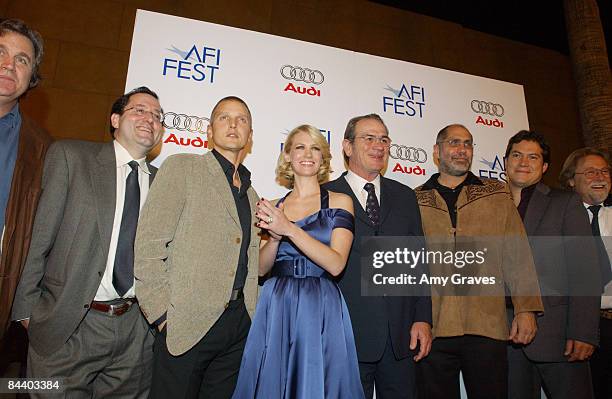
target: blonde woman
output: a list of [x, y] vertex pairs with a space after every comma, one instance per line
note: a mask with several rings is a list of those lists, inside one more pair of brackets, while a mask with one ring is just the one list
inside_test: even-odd
[[352, 243], [354, 225], [352, 200], [345, 194], [329, 192], [319, 186], [329, 179], [331, 157], [328, 143], [317, 128], [309, 125], [302, 125], [292, 130], [288, 136], [276, 170], [279, 182], [292, 190], [275, 204], [263, 199], [258, 204], [259, 227], [268, 231], [268, 239], [263, 242], [260, 251], [260, 275], [271, 275], [263, 287], [244, 353], [234, 398], [296, 399], [363, 398], [353, 334], [347, 307], [334, 278], [344, 270]]

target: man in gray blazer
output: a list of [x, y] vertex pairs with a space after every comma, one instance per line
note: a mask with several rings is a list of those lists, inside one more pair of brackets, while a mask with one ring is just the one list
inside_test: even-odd
[[541, 182], [550, 162], [550, 148], [541, 135], [532, 131], [521, 131], [510, 139], [505, 154], [506, 170], [510, 189], [529, 236], [544, 303], [544, 314], [538, 318], [538, 331], [533, 341], [527, 345], [508, 345], [509, 373], [509, 399], [540, 399], [540, 387], [544, 388], [550, 399], [571, 398], [593, 398], [588, 359], [598, 342], [599, 297], [596, 296], [600, 286], [596, 247], [592, 239], [588, 216], [578, 196], [573, 193], [550, 188]]
[[163, 132], [161, 107], [157, 95], [146, 87], [140, 87], [118, 98], [113, 105], [110, 118], [113, 141], [107, 144], [79, 141], [60, 141], [53, 144], [46, 155], [42, 184], [42, 192], [34, 225], [32, 239], [23, 274], [17, 289], [12, 315], [28, 329], [30, 344], [28, 354], [28, 377], [38, 378], [62, 377], [67, 397], [81, 398], [100, 397], [108, 398], [117, 397], [145, 398], [148, 393], [151, 377], [153, 335], [141, 313], [134, 292], [133, 261], [133, 246], [139, 211], [145, 200], [156, 169], [145, 161], [146, 155], [159, 141]]
[[146, 318], [161, 331], [156, 337], [151, 398], [229, 398], [233, 393], [244, 347], [250, 326], [249, 312], [254, 310], [257, 292], [259, 239], [255, 216], [257, 195], [250, 183], [250, 173], [241, 163], [250, 147], [252, 136], [251, 114], [245, 102], [238, 97], [225, 97], [213, 108], [207, 132], [209, 144], [213, 144], [213, 150], [203, 155], [182, 154], [169, 157], [162, 166], [143, 210], [137, 233], [135, 252], [136, 292]]

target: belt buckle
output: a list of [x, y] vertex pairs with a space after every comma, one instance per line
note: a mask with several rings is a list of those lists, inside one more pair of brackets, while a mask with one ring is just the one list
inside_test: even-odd
[[305, 258], [301, 257], [300, 258], [296, 258], [294, 261], [294, 273], [293, 273], [295, 278], [306, 278], [307, 276], [308, 265]]

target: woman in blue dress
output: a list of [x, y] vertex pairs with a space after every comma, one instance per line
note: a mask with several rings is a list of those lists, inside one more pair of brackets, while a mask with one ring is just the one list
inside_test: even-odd
[[328, 143], [317, 128], [304, 124], [291, 131], [287, 138], [277, 166], [277, 176], [280, 182], [293, 190], [275, 204], [263, 199], [258, 204], [259, 227], [268, 231], [268, 239], [261, 242], [259, 271], [261, 276], [268, 274], [272, 276], [263, 285], [243, 356], [234, 399], [260, 398], [265, 399], [364, 399], [351, 323], [345, 301], [334, 279], [343, 271], [352, 245], [354, 224], [352, 199], [344, 194], [327, 191], [319, 186], [329, 178], [331, 157]]

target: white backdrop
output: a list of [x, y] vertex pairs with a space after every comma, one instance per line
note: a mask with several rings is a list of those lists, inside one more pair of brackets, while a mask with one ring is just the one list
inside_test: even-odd
[[205, 22], [146, 11], [137, 11], [126, 85], [126, 91], [144, 85], [157, 92], [166, 115], [163, 123], [166, 128], [160, 153], [153, 163], [158, 166], [171, 154], [185, 152], [202, 153], [206, 151], [206, 129], [211, 109], [219, 99], [229, 95], [239, 96], [246, 101], [253, 115], [254, 145], [244, 164], [252, 171], [253, 185], [260, 195], [267, 198], [280, 197], [286, 190], [275, 182], [274, 171], [278, 155], [287, 133], [296, 126], [307, 123], [318, 127], [331, 143], [333, 178], [344, 171], [341, 144], [347, 121], [354, 116], [377, 112], [384, 120], [394, 141], [385, 175], [413, 187], [421, 184], [437, 171], [431, 155], [437, 131], [451, 123], [463, 123], [472, 133], [476, 144], [472, 169], [477, 176], [505, 179], [502, 157], [508, 138], [519, 130], [529, 128], [523, 89], [520, 85], [311, 43]]
[[214, 104], [222, 97], [234, 95], [244, 98], [253, 114], [254, 145], [244, 164], [252, 171], [253, 185], [261, 196], [274, 199], [285, 192], [275, 181], [274, 171], [278, 154], [288, 131], [300, 124], [309, 123], [319, 128], [330, 141], [333, 158], [334, 177], [344, 170], [341, 152], [342, 137], [348, 120], [355, 115], [377, 113], [385, 120], [394, 144], [385, 175], [413, 187], [422, 183], [436, 171], [431, 152], [436, 133], [448, 123], [462, 123], [473, 133], [476, 145], [472, 171], [479, 176], [505, 178], [501, 156], [508, 138], [520, 129], [529, 128], [523, 90], [520, 85], [445, 70], [206, 22], [139, 10], [136, 19], [125, 91], [144, 84], [158, 93], [166, 115], [164, 122], [166, 129], [160, 154], [153, 163], [159, 166], [168, 155], [181, 152], [205, 152], [207, 119]]

